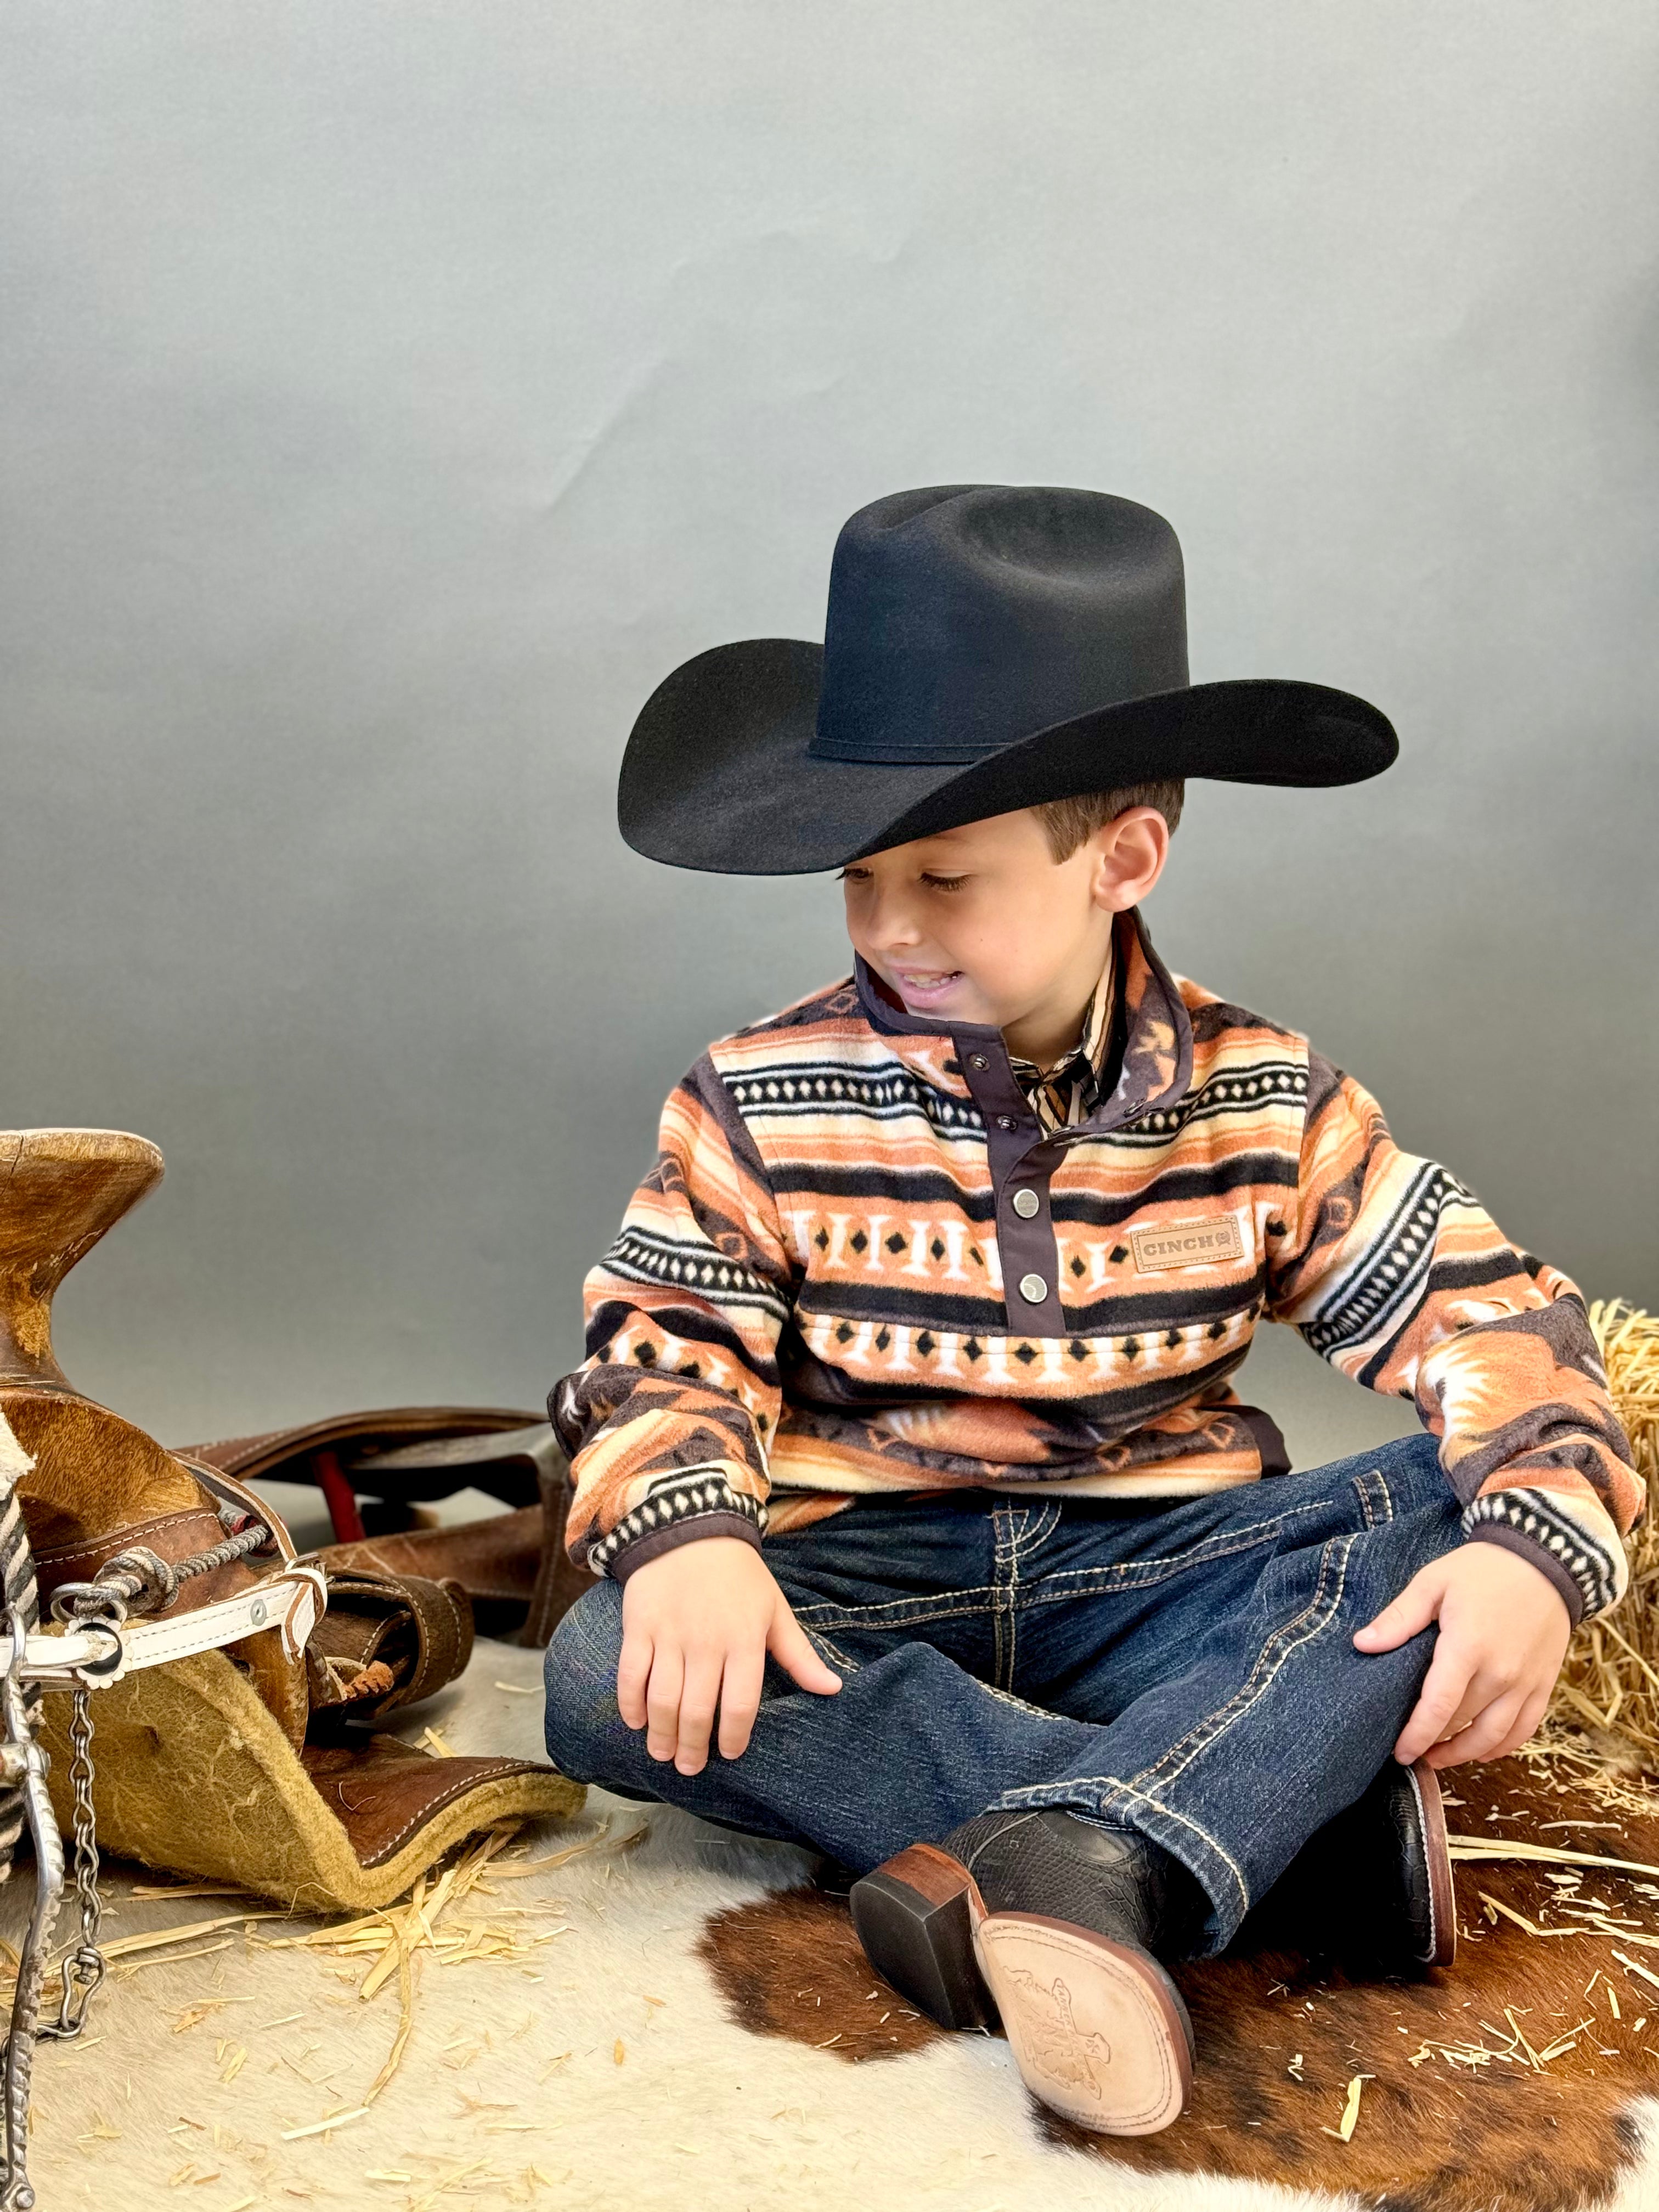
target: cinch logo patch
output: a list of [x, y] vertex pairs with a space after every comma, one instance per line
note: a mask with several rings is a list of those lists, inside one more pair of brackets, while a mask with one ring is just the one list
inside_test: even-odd
[[1186, 1267], [1212, 1265], [1243, 1257], [1243, 1241], [1237, 1218], [1228, 1216], [1203, 1221], [1133, 1230], [1130, 1234], [1135, 1267], [1139, 1273], [1159, 1272]]

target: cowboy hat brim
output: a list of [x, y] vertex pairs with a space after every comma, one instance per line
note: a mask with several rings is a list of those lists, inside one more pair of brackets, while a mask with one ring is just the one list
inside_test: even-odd
[[690, 659], [659, 685], [635, 722], [624, 757], [618, 787], [618, 825], [627, 843], [646, 857], [690, 870], [774, 876], [820, 872], [907, 842], [1007, 811], [1153, 779], [1196, 777], [1252, 783], [1326, 787], [1362, 781], [1389, 768], [1398, 752], [1394, 729], [1380, 711], [1353, 696], [1312, 683], [1250, 678], [1191, 686], [1109, 705], [1034, 732], [973, 761], [891, 763], [814, 757], [823, 647], [806, 641], [766, 638], [721, 645]]

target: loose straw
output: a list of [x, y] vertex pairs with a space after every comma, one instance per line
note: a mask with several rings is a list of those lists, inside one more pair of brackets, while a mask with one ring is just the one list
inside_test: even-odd
[[1601, 1765], [1611, 1767], [1621, 1759], [1649, 1773], [1659, 1773], [1659, 1318], [1615, 1298], [1589, 1306], [1590, 1325], [1604, 1361], [1613, 1401], [1631, 1442], [1635, 1466], [1647, 1489], [1648, 1511], [1630, 1541], [1628, 1591], [1617, 1606], [1576, 1632], [1553, 1701], [1542, 1747], [1553, 1750], [1566, 1732], [1594, 1731]]

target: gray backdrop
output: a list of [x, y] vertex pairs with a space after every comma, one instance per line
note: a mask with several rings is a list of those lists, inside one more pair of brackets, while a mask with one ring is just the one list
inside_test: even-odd
[[[846, 1], [262, 0], [12, 1], [0, 21], [4, 703], [3, 1122], [130, 1127], [165, 1148], [168, 1182], [77, 1274], [61, 1302], [59, 1350], [82, 1384], [177, 1440], [364, 1402], [462, 1397], [533, 1406], [580, 1347], [579, 1284], [651, 1153], [660, 1097], [709, 1037], [839, 973], [845, 958], [833, 884], [681, 877], [635, 859], [615, 833], [612, 780], [632, 711], [678, 659], [741, 634], [818, 635], [833, 532], [853, 507], [899, 486], [970, 478], [1107, 487], [1167, 512], [1187, 547], [1195, 676], [1288, 672], [1358, 689], [1396, 719], [1403, 756], [1380, 784], [1328, 795], [1196, 787], [1151, 921], [1171, 963], [1312, 1035], [1380, 1093], [1402, 1142], [1446, 1158], [1512, 1231], [1602, 1292], [1655, 1300], [1655, 251], [1659, 240], [1659, 19], [1644, 0], [1146, 0]], [[1277, 1333], [1256, 1363], [1304, 1459], [1400, 1425]]]

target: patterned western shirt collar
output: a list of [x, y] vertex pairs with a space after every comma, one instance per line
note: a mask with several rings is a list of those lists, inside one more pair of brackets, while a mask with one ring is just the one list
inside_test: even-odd
[[[1114, 970], [1122, 1002], [1123, 1053], [1116, 1085], [1076, 1127], [1103, 1132], [1131, 1124], [1149, 1111], [1171, 1109], [1184, 1097], [1192, 1077], [1193, 1033], [1179, 988], [1156, 953], [1137, 908], [1120, 915], [1114, 936]], [[853, 982], [856, 1004], [872, 1026], [926, 1082], [948, 1089], [968, 1089], [953, 1061], [975, 1050], [1006, 1053], [1000, 1030], [971, 1024], [947, 1029], [903, 1011], [860, 958], [856, 961]]]
[[1010, 1053], [1010, 1067], [1046, 1132], [1075, 1127], [1093, 1115], [1100, 1102], [1102, 1077], [1111, 1035], [1114, 1003], [1115, 960], [1109, 943], [1106, 961], [1085, 1015], [1079, 1040], [1045, 1071], [1031, 1060]]

